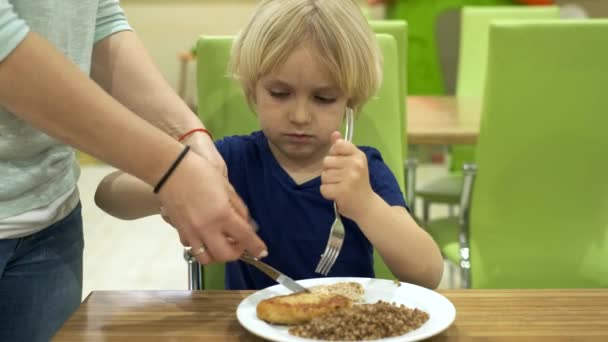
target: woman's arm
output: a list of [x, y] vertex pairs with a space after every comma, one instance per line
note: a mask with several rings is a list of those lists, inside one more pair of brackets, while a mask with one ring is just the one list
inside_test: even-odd
[[155, 184], [180, 152], [183, 146], [172, 138], [139, 117], [116, 101], [93, 82], [62, 54], [48, 42], [36, 33], [29, 33], [26, 37], [0, 64], [0, 103], [11, 112], [50, 135], [134, 175], [151, 184]]
[[[36, 33], [28, 33], [26, 37], [0, 64], [0, 104], [7, 109], [33, 126], [58, 139], [143, 180], [154, 187], [183, 149], [182, 144], [138, 116], [111, 97], [48, 42]], [[266, 248], [247, 222], [247, 210], [238, 196], [230, 191], [230, 185], [224, 177], [205, 160], [193, 153], [188, 153], [159, 192], [159, 198], [172, 221], [178, 229], [182, 242], [197, 249], [203, 242], [210, 251], [196, 258], [202, 262], [235, 260], [245, 249], [255, 255], [263, 255]], [[235, 244], [228, 241], [227, 236], [240, 243]]]
[[[91, 76], [99, 85], [115, 99], [147, 121], [176, 138], [188, 131], [195, 128], [204, 127], [199, 119], [169, 85], [157, 68], [141, 42], [135, 33], [131, 31], [120, 31], [101, 40], [95, 44], [92, 57]], [[188, 137], [185, 142], [192, 146], [193, 150], [202, 155], [225, 174], [225, 164], [209, 136], [203, 133], [196, 133]]]

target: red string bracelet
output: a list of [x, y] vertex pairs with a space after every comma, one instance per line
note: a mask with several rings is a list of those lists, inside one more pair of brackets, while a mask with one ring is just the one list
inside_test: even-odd
[[178, 142], [179, 140], [180, 142], [186, 138], [190, 135], [196, 132], [201, 132], [205, 133], [213, 140], [212, 134], [206, 129], [204, 128], [195, 128], [185, 133], [178, 138]]

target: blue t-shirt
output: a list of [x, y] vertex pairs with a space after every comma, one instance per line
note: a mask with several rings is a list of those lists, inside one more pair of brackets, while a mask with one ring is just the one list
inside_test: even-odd
[[[318, 177], [298, 185], [279, 164], [270, 151], [267, 140], [262, 132], [256, 132], [250, 135], [228, 137], [216, 143], [217, 148], [227, 164], [229, 180], [249, 208], [251, 217], [259, 224], [258, 234], [268, 247], [269, 255], [264, 261], [294, 279], [317, 278], [322, 276], [314, 271], [326, 246], [330, 228], [334, 220], [333, 202], [324, 198], [320, 192], [321, 179]], [[374, 277], [373, 264], [373, 246], [353, 221], [342, 217], [346, 233], [344, 242], [340, 253], [328, 276]], [[376, 149], [369, 147], [359, 147], [366, 155], [368, 161], [370, 181], [373, 190], [391, 206], [406, 206], [403, 195], [395, 178]], [[240, 261], [226, 263], [226, 288], [231, 290], [246, 289], [259, 289], [274, 285], [274, 281], [256, 269]]]

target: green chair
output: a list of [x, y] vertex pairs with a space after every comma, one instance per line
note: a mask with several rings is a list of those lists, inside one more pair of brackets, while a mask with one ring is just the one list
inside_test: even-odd
[[[478, 98], [482, 96], [486, 71], [489, 26], [493, 20], [502, 19], [543, 20], [560, 18], [559, 6], [465, 6], [461, 13], [461, 38], [456, 95], [460, 97], [471, 97]], [[427, 222], [429, 218], [430, 204], [435, 203], [447, 204], [451, 206], [459, 203], [463, 181], [461, 171], [464, 163], [474, 163], [475, 146], [458, 145], [450, 147], [450, 160], [448, 168], [449, 175], [427, 183], [416, 192], [416, 196], [422, 199], [423, 214], [422, 218], [423, 222]]]
[[217, 140], [226, 136], [245, 135], [260, 129], [255, 113], [248, 105], [237, 82], [229, 75], [228, 64], [233, 38], [232, 36], [204, 36], [199, 39], [196, 46], [197, 72], [198, 115]]
[[447, 10], [468, 5], [488, 6], [513, 4], [513, 0], [436, 0], [432, 1], [426, 0], [394, 0], [387, 3], [386, 13], [387, 19], [394, 19], [405, 20], [408, 24], [409, 28], [407, 66], [408, 74], [408, 93], [416, 95], [436, 95], [444, 93], [443, 80], [439, 64], [435, 24], [439, 15]]
[[[197, 73], [198, 115], [217, 140], [227, 136], [248, 134], [259, 129], [259, 125], [254, 112], [247, 103], [237, 82], [229, 75], [228, 64], [233, 38], [232, 36], [202, 36], [196, 44]], [[191, 271], [191, 288], [196, 289], [224, 289], [224, 264], [213, 264], [203, 267], [203, 272]], [[200, 280], [198, 275], [202, 276], [202, 286], [193, 283]], [[188, 261], [193, 263], [190, 268], [199, 267], [195, 261]]]
[[[218, 138], [231, 134], [247, 134], [259, 129], [255, 116], [247, 105], [238, 85], [227, 76], [227, 65], [233, 37], [210, 37], [202, 36], [197, 43], [197, 73], [199, 116]], [[383, 71], [383, 82], [377, 95], [365, 105], [355, 123], [354, 142], [359, 145], [375, 146], [381, 153], [384, 160], [396, 177], [402, 192], [405, 188], [403, 172], [403, 164], [402, 137], [404, 128], [400, 97], [402, 93], [399, 81], [397, 43], [390, 34], [376, 34], [384, 58]], [[191, 284], [192, 289], [224, 289], [224, 264], [216, 264], [203, 267], [202, 277], [198, 270], [191, 269], [191, 282], [199, 281], [203, 284]], [[379, 255], [375, 251], [374, 264], [375, 273], [378, 278], [393, 279], [394, 277]], [[248, 117], [253, 120], [246, 124], [242, 123]]]
[[[398, 181], [401, 190], [405, 195], [404, 172], [404, 160], [405, 153], [403, 149], [408, 147], [402, 145], [408, 143], [405, 137], [405, 115], [403, 111], [405, 94], [403, 89], [400, 85], [399, 71], [401, 65], [397, 48], [397, 44], [393, 36], [388, 34], [378, 33], [376, 36], [383, 55], [383, 82], [376, 96], [369, 101], [363, 108], [355, 125], [354, 138], [354, 143], [358, 145], [373, 146], [380, 151], [385, 162], [389, 167]], [[394, 279], [394, 277], [375, 249], [374, 251], [374, 270], [377, 278]]]
[[406, 71], [407, 65], [407, 23], [402, 20], [370, 20], [369, 23], [370, 26], [376, 34], [382, 33], [392, 35], [397, 44], [397, 48], [399, 79], [399, 99], [401, 114], [402, 112], [400, 127], [403, 127], [401, 139], [402, 145], [403, 159], [405, 162], [406, 192], [405, 190], [406, 199], [411, 211], [415, 213], [415, 200], [414, 202], [415, 188], [416, 162], [407, 158], [408, 147], [407, 142], [406, 124], [405, 120], [406, 116], [407, 73]]
[[459, 54], [459, 63], [457, 81], [456, 95], [460, 97], [481, 97], [484, 92], [484, 84], [487, 66], [489, 26], [493, 20], [537, 20], [560, 19], [560, 11], [558, 6], [467, 6], [462, 9], [461, 16], [461, 40]]
[[608, 168], [606, 133], [608, 129], [608, 96], [604, 93], [608, 82], [608, 45], [604, 44], [608, 31], [608, 20], [553, 20], [549, 21], [498, 21], [491, 25], [486, 81], [481, 127], [477, 150], [477, 167], [466, 167], [460, 219], [432, 222], [428, 228], [446, 257], [459, 265], [465, 287], [482, 288], [587, 288], [608, 286]]

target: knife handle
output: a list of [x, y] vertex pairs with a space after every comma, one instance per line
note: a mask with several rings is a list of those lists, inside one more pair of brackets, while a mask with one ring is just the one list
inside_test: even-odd
[[280, 272], [265, 263], [260, 261], [260, 260], [248, 253], [243, 253], [239, 259], [255, 267], [273, 279], [277, 279], [281, 274]]

